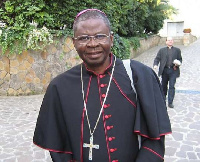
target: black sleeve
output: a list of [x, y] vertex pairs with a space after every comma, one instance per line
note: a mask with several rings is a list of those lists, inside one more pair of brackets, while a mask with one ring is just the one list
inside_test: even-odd
[[163, 93], [161, 84], [157, 76], [153, 70], [151, 68], [143, 66], [142, 68], [138, 69], [137, 68], [141, 65], [134, 63], [136, 64], [134, 68], [135, 72], [137, 72], [137, 78], [133, 78], [136, 82], [137, 83], [134, 82], [137, 93], [137, 105], [135, 121], [134, 128], [134, 132], [137, 134], [147, 138], [155, 140], [159, 140], [161, 136], [172, 133], [171, 132], [171, 126], [167, 110], [166, 104]]
[[72, 154], [70, 139], [69, 135], [68, 134], [68, 128], [66, 127], [65, 120], [63, 115], [62, 106], [60, 102], [59, 92], [58, 94], [57, 88], [54, 84], [50, 84], [44, 97], [40, 110], [37, 121], [33, 139], [34, 144], [44, 149], [46, 149], [50, 151], [66, 153], [67, 154]]
[[153, 66], [156, 65], [158, 66], [159, 62], [160, 64], [161, 56], [161, 49], [160, 49], [157, 54], [154, 60], [153, 65]]
[[132, 61], [132, 67], [133, 71], [134, 81], [135, 87], [138, 95], [137, 102], [136, 116], [135, 120], [134, 131], [137, 134], [141, 136], [142, 140], [140, 151], [138, 153], [137, 157], [136, 162], [162, 162], [164, 159], [165, 145], [164, 143], [165, 135], [171, 134], [171, 126], [167, 110], [166, 104], [163, 93], [161, 85], [159, 79], [156, 74], [152, 69], [137, 62]]
[[166, 137], [162, 136], [161, 135], [160, 140], [152, 140], [147, 138], [143, 138], [142, 136], [142, 145], [140, 150], [137, 156], [136, 162], [163, 162], [164, 160], [165, 146], [164, 144], [165, 138]]
[[50, 155], [52, 159], [53, 162], [68, 162], [72, 161], [72, 155], [71, 154], [67, 154], [63, 153], [55, 152], [50, 151]]

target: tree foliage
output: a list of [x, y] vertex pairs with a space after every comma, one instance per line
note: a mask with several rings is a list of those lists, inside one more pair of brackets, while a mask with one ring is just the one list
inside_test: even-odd
[[[34, 25], [36, 24], [38, 25], [34, 26], [40, 29], [44, 26], [48, 29], [53, 33], [67, 33], [71, 32], [73, 24], [74, 19], [77, 13], [84, 9], [89, 8], [97, 8], [105, 12], [110, 20], [112, 25], [112, 29], [116, 36], [116, 41], [121, 41], [118, 37], [124, 37], [128, 39], [131, 37], [139, 37], [150, 34], [157, 34], [160, 29], [162, 28], [164, 19], [168, 18], [172, 13], [176, 11], [173, 7], [169, 5], [167, 0], [109, 0], [107, 1], [91, 0], [33, 0], [35, 1], [29, 0], [2, 0], [0, 3], [0, 21], [5, 23], [5, 28], [1, 30], [12, 32], [13, 38], [10, 38], [10, 42], [7, 42], [7, 46], [5, 49], [5, 41], [0, 35], [0, 46], [4, 46], [4, 50], [9, 47], [10, 44], [13, 45], [12, 41], [23, 41], [33, 29]], [[124, 44], [123, 49], [127, 45], [126, 41], [122, 39], [122, 43], [118, 42], [119, 48]]]

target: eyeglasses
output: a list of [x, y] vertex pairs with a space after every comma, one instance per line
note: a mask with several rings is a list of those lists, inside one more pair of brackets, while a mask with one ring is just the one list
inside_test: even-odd
[[96, 43], [105, 43], [106, 42], [108, 37], [110, 37], [110, 33], [109, 35], [103, 34], [97, 34], [93, 36], [86, 35], [82, 35], [75, 38], [74, 39], [78, 41], [79, 44], [88, 44], [91, 39], [93, 38]]

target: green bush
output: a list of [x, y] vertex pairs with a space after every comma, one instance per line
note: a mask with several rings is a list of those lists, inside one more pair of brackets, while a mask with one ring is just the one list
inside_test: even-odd
[[140, 46], [139, 39], [136, 37], [127, 38], [121, 37], [117, 34], [115, 34], [114, 37], [114, 46], [112, 47], [112, 51], [116, 56], [117, 57], [122, 59], [126, 59], [130, 58], [130, 49], [132, 46], [134, 50], [137, 50]]
[[[46, 45], [52, 42], [52, 35], [61, 36], [66, 36], [71, 35], [74, 18], [79, 11], [88, 8], [97, 8], [105, 12], [110, 20], [112, 25], [112, 30], [116, 35], [116, 42], [113, 49], [115, 53], [119, 53], [119, 57], [128, 57], [128, 50], [124, 49], [135, 44], [134, 48], [138, 48], [138, 44], [128, 42], [130, 37], [139, 37], [157, 33], [162, 27], [164, 19], [176, 10], [173, 7], [169, 5], [167, 0], [111, 0], [107, 1], [89, 0], [73, 0], [69, 1], [65, 0], [25, 0], [2, 0], [0, 3], [0, 21], [6, 24], [4, 28], [0, 28], [0, 44], [3, 54], [9, 49], [10, 53], [20, 53], [26, 49], [41, 49]], [[39, 32], [40, 34], [31, 37], [31, 34], [34, 30]], [[44, 28], [49, 32], [44, 32]], [[29, 45], [31, 41], [33, 45]]]

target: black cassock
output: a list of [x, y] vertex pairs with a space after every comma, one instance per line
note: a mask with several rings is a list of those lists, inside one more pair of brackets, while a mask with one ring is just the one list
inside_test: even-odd
[[[163, 161], [164, 155], [164, 135], [171, 133], [171, 128], [166, 106], [163, 95], [160, 83], [158, 78], [152, 69], [136, 61], [131, 60], [131, 66], [133, 74], [134, 83], [137, 93], [137, 101], [128, 76], [121, 60], [117, 58], [113, 77], [105, 104], [98, 124], [93, 136], [93, 144], [100, 147], [92, 149], [92, 161], [97, 162], [158, 162]], [[90, 144], [90, 133], [86, 116], [81, 89], [81, 66], [78, 65], [53, 79], [48, 87], [42, 103], [35, 130], [33, 141], [39, 147], [49, 150], [53, 161], [58, 162], [76, 161], [81, 162], [89, 162], [89, 147], [83, 147], [83, 144]], [[103, 74], [96, 74], [92, 71], [88, 70], [83, 62], [83, 77], [85, 98], [90, 125], [93, 130], [99, 114], [105, 96], [113, 65], [113, 55], [110, 55], [111, 59], [111, 63]], [[141, 138], [141, 147], [139, 150], [138, 134]]]

